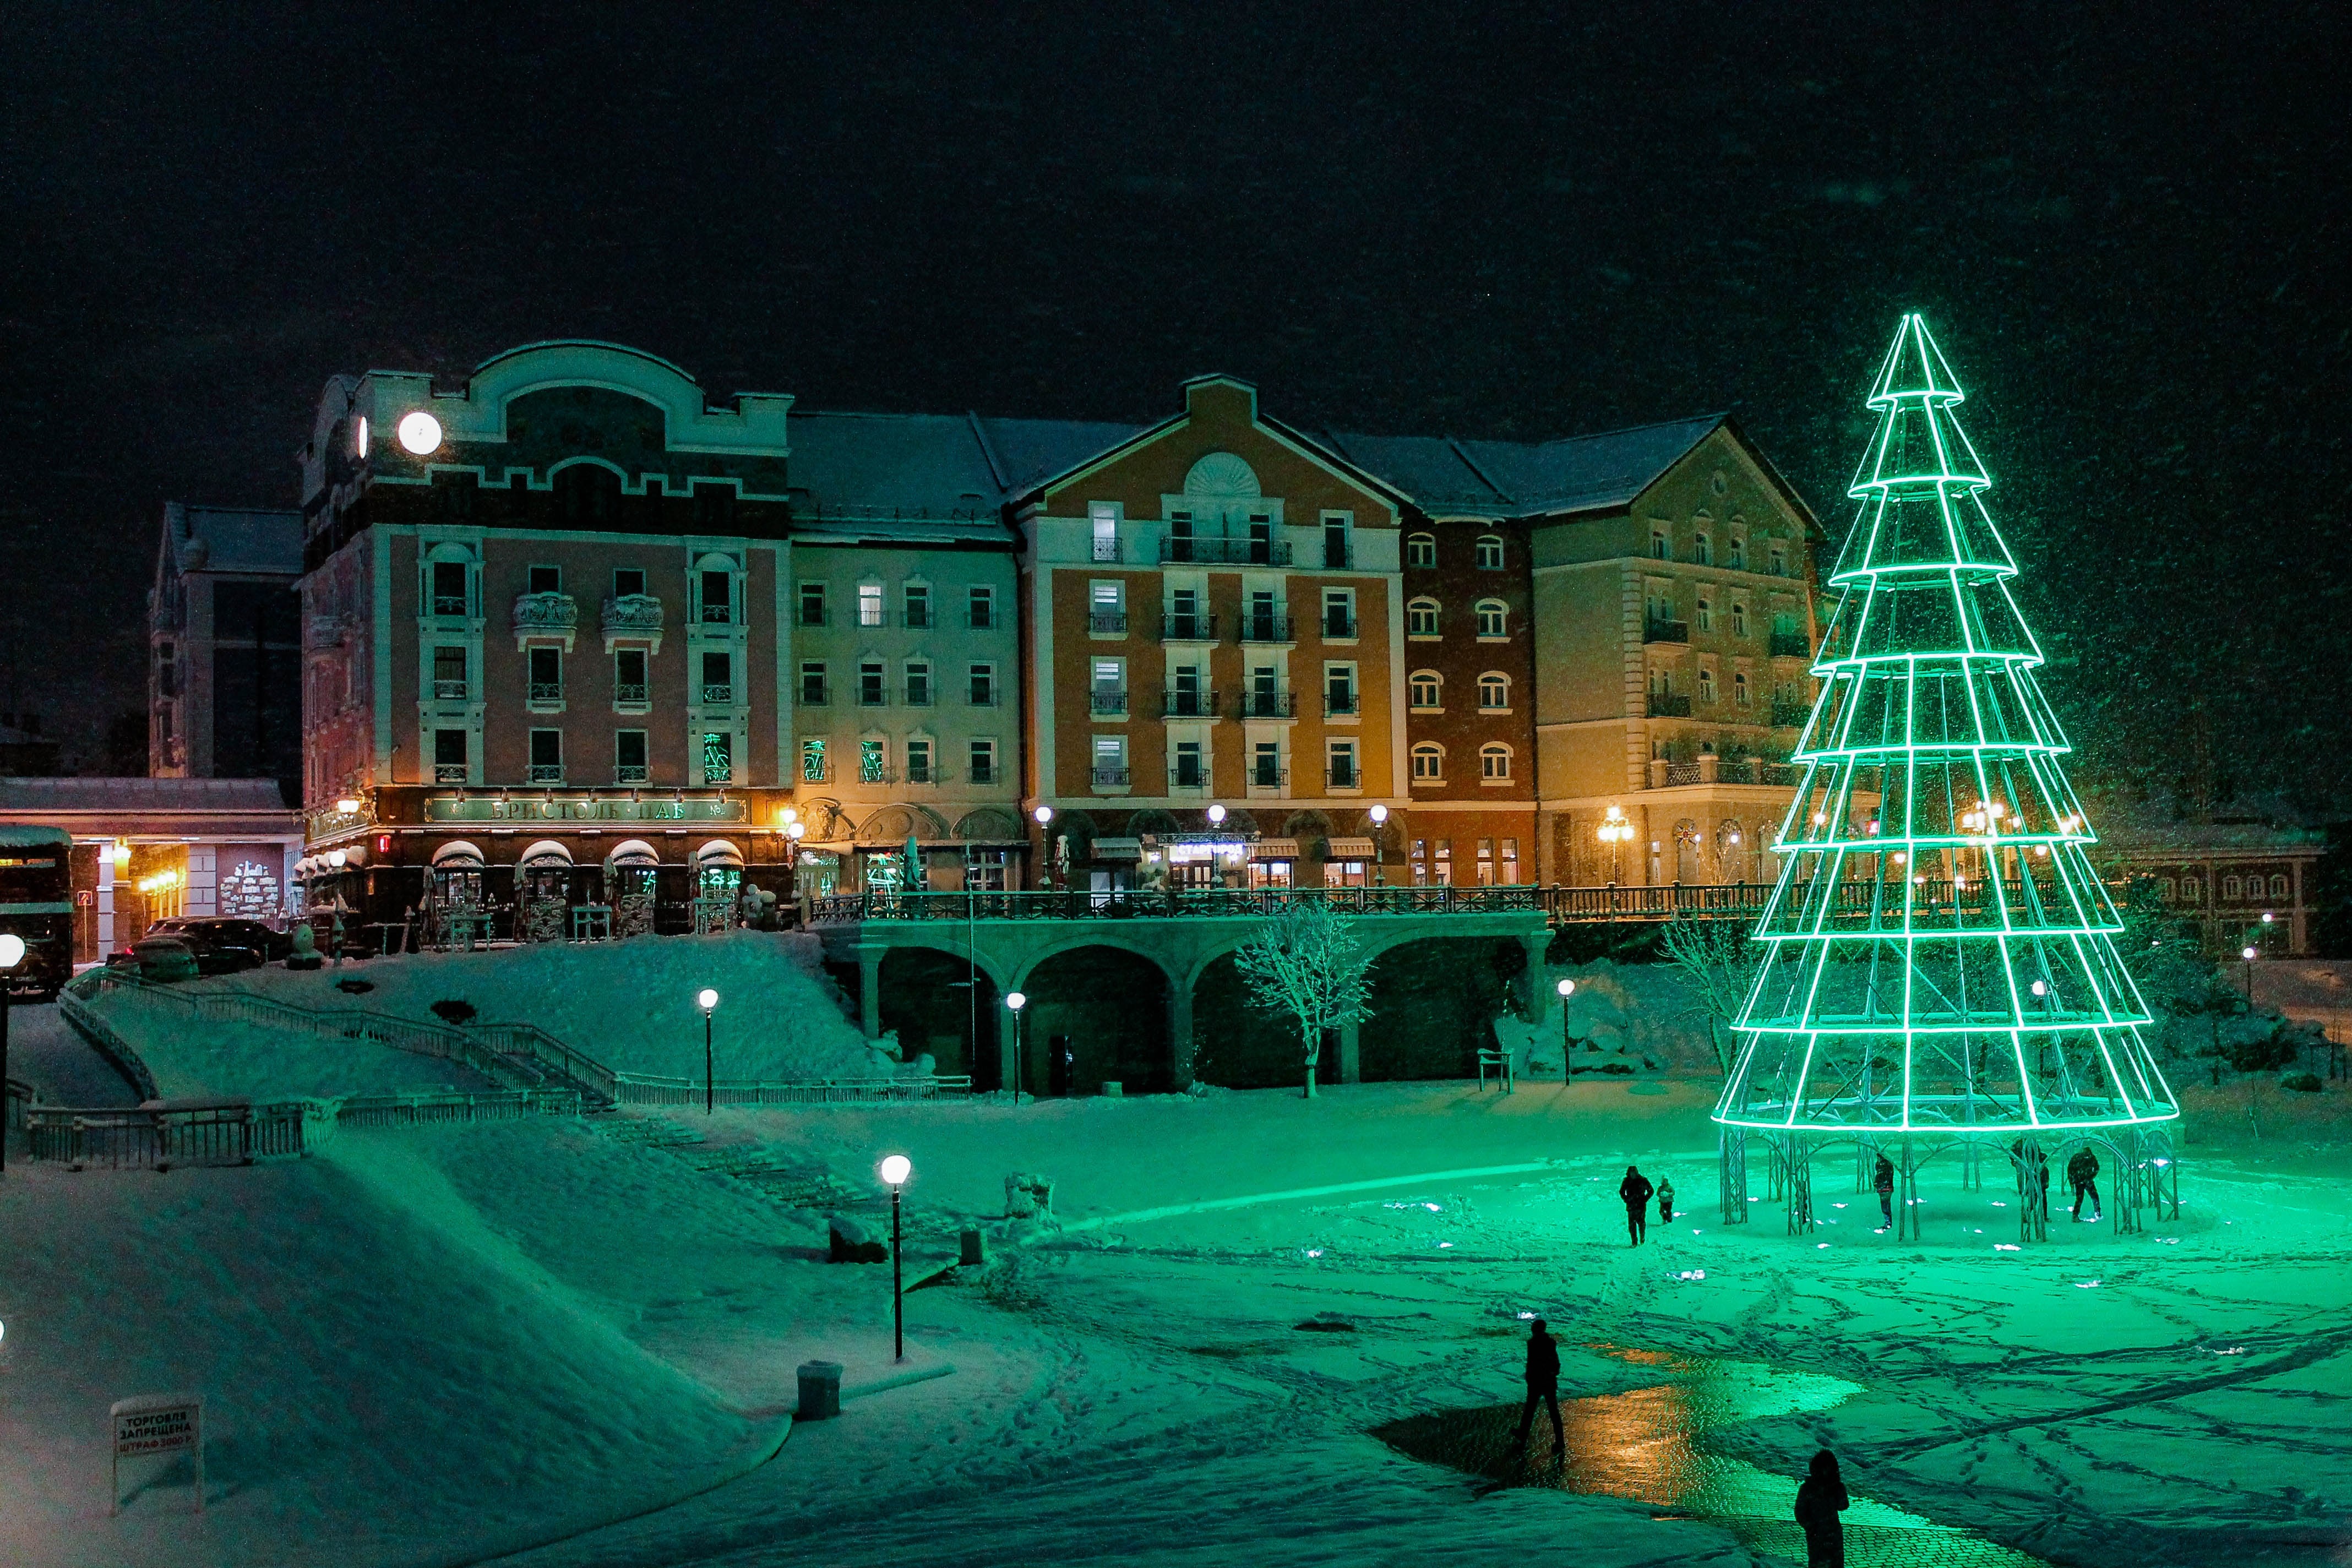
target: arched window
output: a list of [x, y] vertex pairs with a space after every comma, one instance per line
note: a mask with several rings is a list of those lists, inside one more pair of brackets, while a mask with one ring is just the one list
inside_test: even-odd
[[1443, 707], [1443, 677], [1434, 670], [1415, 670], [1409, 679], [1409, 696], [1411, 707], [1417, 710], [1436, 710]]
[[1439, 605], [1436, 599], [1421, 596], [1411, 601], [1408, 605], [1408, 635], [1413, 637], [1436, 637], [1439, 634]]
[[1742, 707], [1750, 706], [1752, 699], [1748, 676], [1745, 671], [1736, 671], [1734, 675], [1734, 699], [1736, 705]]
[[1507, 636], [1507, 607], [1503, 601], [1496, 599], [1486, 599], [1478, 602], [1475, 609], [1478, 637], [1482, 639], [1503, 638]]
[[2182, 897], [2184, 900], [2192, 903], [2200, 902], [2202, 897], [2201, 879], [2192, 877], [2183, 879], [2181, 884]]
[[1475, 546], [1475, 564], [1480, 570], [1501, 570], [1504, 566], [1504, 542], [1500, 535], [1488, 534], [1479, 537]]
[[1707, 533], [1701, 531], [1695, 534], [1694, 541], [1694, 559], [1696, 563], [1706, 565], [1712, 564], [1710, 538]]
[[2234, 901], [2242, 897], [2242, 886], [2241, 878], [2236, 875], [2229, 875], [2222, 879], [2221, 895], [2224, 899]]
[[2274, 898], [2284, 898], [2288, 895], [2290, 889], [2289, 878], [2283, 874], [2273, 874], [2269, 879], [2270, 895]]
[[1734, 601], [1731, 610], [1731, 630], [1736, 637], [1746, 637], [1748, 631], [1748, 615], [1747, 606], [1743, 602]]
[[1716, 671], [1711, 668], [1703, 665], [1698, 671], [1697, 683], [1698, 700], [1703, 702], [1713, 703], [1717, 699]]
[[1652, 557], [1661, 560], [1672, 560], [1671, 545], [1667, 533], [1662, 530], [1654, 530], [1651, 536]]
[[1479, 706], [1482, 711], [1507, 711], [1510, 705], [1510, 681], [1508, 676], [1500, 672], [1490, 671], [1482, 674], [1478, 679]]
[[1442, 782], [1444, 775], [1444, 752], [1442, 747], [1433, 742], [1423, 742], [1413, 746], [1412, 752], [1412, 777], [1416, 782]]
[[1433, 533], [1417, 532], [1407, 536], [1405, 542], [1405, 564], [1410, 567], [1434, 567], [1436, 563], [1436, 542]]
[[1713, 629], [1711, 598], [1702, 595], [1697, 599], [1696, 617], [1697, 629], [1701, 631], [1709, 631]]
[[1482, 782], [1507, 782], [1511, 775], [1512, 751], [1509, 746], [1496, 742], [1482, 746], [1480, 755]]
[[1727, 539], [1727, 565], [1734, 569], [1745, 569], [1745, 553], [1746, 542], [1744, 537], [1736, 532]]
[[2171, 900], [2176, 895], [2177, 890], [2175, 879], [2171, 878], [2159, 878], [2158, 882], [2159, 897], [2168, 901]]

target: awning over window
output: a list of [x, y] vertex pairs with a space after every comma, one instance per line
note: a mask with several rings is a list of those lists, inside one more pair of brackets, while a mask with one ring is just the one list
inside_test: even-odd
[[468, 841], [453, 840], [436, 848], [431, 859], [434, 868], [453, 870], [479, 869], [485, 865], [485, 857], [478, 847]]
[[1370, 860], [1378, 857], [1374, 840], [1367, 837], [1335, 837], [1328, 839], [1328, 858], [1345, 861]]
[[1091, 844], [1091, 858], [1097, 859], [1139, 860], [1143, 852], [1139, 837], [1096, 837]]
[[1299, 858], [1299, 847], [1297, 838], [1260, 838], [1250, 845], [1250, 857], [1254, 861], [1295, 860]]
[[643, 839], [632, 839], [617, 844], [605, 858], [605, 866], [610, 867], [622, 865], [637, 866], [652, 866], [659, 864], [659, 856], [652, 845]]
[[730, 842], [721, 839], [714, 839], [702, 845], [695, 853], [695, 861], [698, 868], [718, 866], [741, 868], [744, 863], [741, 852]]
[[550, 840], [540, 840], [526, 848], [519, 858], [519, 865], [549, 864], [572, 865], [573, 858], [570, 850], [560, 842]]

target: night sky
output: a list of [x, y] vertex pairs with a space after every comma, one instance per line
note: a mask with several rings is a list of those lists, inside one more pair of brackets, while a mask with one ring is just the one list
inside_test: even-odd
[[1871, 424], [1859, 401], [1901, 310], [1924, 310], [1972, 396], [1963, 414], [1998, 482], [1990, 500], [2028, 570], [2021, 588], [2090, 779], [2202, 802], [2271, 795], [2332, 814], [2352, 809], [2347, 506], [2347, 34], [2344, 6], [1752, 6], [936, 7], [428, 5], [263, 8], [208, 4], [10, 7], [0, 21], [4, 447], [0, 446], [0, 710], [37, 710], [83, 771], [103, 771], [107, 721], [143, 704], [142, 612], [164, 500], [294, 505], [296, 450], [326, 376], [377, 367], [462, 373], [512, 343], [566, 335], [621, 340], [680, 362], [713, 392], [790, 391], [806, 405], [1151, 420], [1175, 408], [1181, 377], [1215, 369], [1253, 378], [1275, 417], [1366, 430], [1540, 437], [1729, 408], [1842, 537], [1845, 483]]

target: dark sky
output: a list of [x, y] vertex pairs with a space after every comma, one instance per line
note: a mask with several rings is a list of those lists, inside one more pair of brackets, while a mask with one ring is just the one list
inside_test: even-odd
[[325, 377], [375, 366], [462, 372], [511, 343], [562, 335], [619, 339], [679, 361], [714, 392], [787, 390], [809, 405], [1150, 419], [1174, 407], [1180, 378], [1213, 368], [1252, 377], [1277, 417], [1365, 429], [1539, 437], [1730, 408], [1842, 535], [1844, 485], [1869, 425], [1859, 400], [1900, 310], [1925, 310], [1973, 397], [1967, 407], [2085, 767], [2164, 788], [2292, 791], [2329, 810], [2350, 807], [2352, 618], [2347, 546], [2347, 24], [2342, 5], [1565, 6], [862, 6], [91, 5], [6, 10], [0, 284], [2, 708], [37, 708], [93, 771], [106, 719], [142, 703], [141, 611], [163, 500], [293, 504], [292, 461]]

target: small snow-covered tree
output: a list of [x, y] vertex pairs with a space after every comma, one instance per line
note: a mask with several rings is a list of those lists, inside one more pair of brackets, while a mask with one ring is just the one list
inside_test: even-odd
[[1760, 955], [1739, 922], [1732, 921], [1698, 921], [1680, 912], [1668, 921], [1660, 932], [1659, 946], [1697, 990], [1719, 1068], [1728, 1072], [1731, 1059], [1723, 1039], [1753, 985]]
[[1302, 1030], [1307, 1098], [1317, 1096], [1316, 1076], [1324, 1032], [1370, 1016], [1367, 995], [1368, 960], [1362, 952], [1350, 921], [1319, 902], [1301, 900], [1267, 920], [1235, 953], [1236, 967], [1246, 984], [1252, 1004], [1265, 1010], [1294, 1016]]

